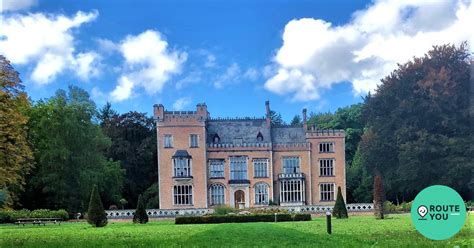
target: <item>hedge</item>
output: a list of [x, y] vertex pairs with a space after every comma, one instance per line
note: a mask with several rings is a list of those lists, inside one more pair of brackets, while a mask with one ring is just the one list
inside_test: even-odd
[[275, 217], [277, 222], [292, 221], [311, 221], [311, 214], [293, 214], [295, 215], [287, 214], [276, 214], [276, 218], [274, 214], [254, 214], [252, 215], [234, 215], [196, 216], [184, 216], [176, 217], [175, 224], [198, 224], [221, 223], [232, 223], [255, 222], [275, 222]]
[[62, 218], [60, 219], [65, 220], [69, 219], [69, 214], [64, 210], [57, 210], [39, 209], [31, 211], [26, 209], [21, 209], [23, 210], [0, 210], [0, 223], [11, 223], [15, 222], [19, 219], [26, 218]]

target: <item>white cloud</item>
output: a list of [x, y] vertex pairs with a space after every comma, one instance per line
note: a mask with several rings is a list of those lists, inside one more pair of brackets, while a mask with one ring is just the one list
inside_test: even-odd
[[280, 94], [291, 94], [294, 100], [306, 101], [318, 98], [320, 90], [331, 87], [333, 84], [345, 81], [352, 82], [354, 94], [363, 94], [376, 88], [382, 78], [395, 69], [397, 64], [406, 62], [414, 56], [421, 56], [434, 46], [449, 43], [459, 44], [464, 41], [474, 42], [474, 31], [471, 26], [474, 21], [474, 5], [469, 1], [438, 1], [378, 0], [365, 9], [355, 12], [351, 21], [345, 25], [335, 26], [328, 22], [318, 19], [306, 18], [290, 21], [285, 27], [283, 35], [283, 44], [275, 55], [273, 64], [265, 68], [263, 74], [268, 77], [264, 87], [268, 90]]
[[202, 79], [202, 72], [197, 70], [196, 71], [192, 71], [187, 75], [183, 78], [177, 81], [175, 87], [179, 90], [188, 85], [200, 82]]
[[158, 31], [148, 30], [136, 36], [128, 35], [120, 44], [120, 51], [125, 59], [125, 71], [122, 75], [118, 84], [111, 94], [113, 101], [120, 101], [128, 99], [132, 94], [134, 88], [138, 86], [144, 88], [147, 93], [154, 94], [161, 91], [165, 83], [170, 79], [172, 75], [179, 74], [183, 63], [187, 60], [187, 53], [183, 52], [170, 50], [167, 43]]
[[190, 98], [186, 97], [184, 97], [177, 99], [173, 104], [173, 109], [176, 110], [183, 110], [186, 106], [190, 104], [191, 102]]
[[223, 73], [217, 76], [214, 80], [214, 87], [218, 88], [219, 89], [226, 85], [234, 84], [238, 83], [243, 80], [247, 80], [254, 81], [258, 78], [259, 74], [257, 70], [253, 68], [248, 68], [243, 74], [239, 65], [239, 64], [235, 63], [235, 62], [228, 66]]
[[75, 72], [77, 76], [83, 79], [88, 79], [89, 76], [97, 74], [97, 67], [91, 67], [97, 63], [98, 55], [92, 52], [76, 53], [72, 30], [97, 18], [98, 12], [94, 12], [86, 13], [79, 11], [73, 17], [69, 17], [62, 15], [47, 15], [40, 13], [21, 15], [15, 14], [7, 17], [2, 15], [0, 19], [2, 26], [0, 30], [0, 54], [4, 54], [12, 63], [17, 65], [34, 64], [34, 68], [31, 77], [36, 82], [40, 84], [46, 84], [55, 79], [55, 77], [66, 69]]
[[110, 95], [114, 101], [122, 101], [127, 99], [131, 97], [132, 95], [132, 90], [134, 86], [134, 83], [126, 76], [122, 76], [119, 80], [118, 84], [115, 88], [110, 94]]
[[37, 4], [37, 0], [1, 0], [0, 3], [0, 12], [12, 11], [16, 11], [24, 9], [28, 9], [33, 6]]

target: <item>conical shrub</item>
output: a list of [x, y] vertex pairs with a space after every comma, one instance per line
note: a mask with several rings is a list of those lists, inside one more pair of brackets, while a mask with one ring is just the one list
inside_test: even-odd
[[145, 208], [145, 204], [142, 195], [139, 195], [137, 206], [135, 213], [134, 212], [133, 222], [136, 223], [144, 224], [148, 222], [149, 218]]
[[347, 209], [345, 204], [344, 199], [342, 195], [341, 189], [342, 188], [338, 187], [338, 191], [336, 200], [335, 205], [333, 209], [333, 216], [337, 218], [348, 218], [348, 214]]
[[90, 199], [89, 206], [87, 214], [87, 220], [90, 225], [97, 227], [102, 227], [107, 225], [107, 219], [99, 193], [97, 187], [97, 185], [94, 185], [92, 191]]

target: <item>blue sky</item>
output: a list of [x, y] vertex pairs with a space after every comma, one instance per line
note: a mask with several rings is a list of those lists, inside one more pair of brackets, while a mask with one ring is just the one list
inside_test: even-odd
[[109, 100], [120, 113], [132, 110], [150, 113], [154, 103], [163, 103], [168, 110], [193, 110], [198, 102], [206, 102], [212, 116], [264, 116], [264, 100], [270, 100], [272, 109], [282, 114], [287, 121], [307, 107], [310, 112], [333, 111], [340, 107], [359, 102], [366, 93], [375, 89], [379, 79], [413, 56], [424, 54], [432, 45], [473, 40], [469, 25], [474, 15], [471, 1], [397, 1], [391, 0], [367, 1], [206, 1], [67, 1], [3, 0], [0, 27], [0, 54], [4, 54], [21, 74], [28, 93], [34, 100], [51, 96], [56, 90], [72, 84], [87, 90], [99, 107]]

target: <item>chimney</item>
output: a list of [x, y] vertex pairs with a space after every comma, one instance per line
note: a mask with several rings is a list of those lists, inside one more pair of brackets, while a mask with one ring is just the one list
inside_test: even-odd
[[155, 104], [153, 107], [154, 119], [159, 121], [163, 121], [164, 119], [164, 106], [161, 104]]
[[266, 110], [266, 122], [268, 129], [271, 125], [271, 120], [270, 107], [270, 103], [268, 100], [265, 102]]
[[207, 110], [207, 106], [206, 103], [196, 104], [197, 111], [197, 115], [200, 120], [206, 120], [208, 118], [209, 114]]
[[305, 107], [302, 111], [303, 121], [303, 128], [306, 132], [307, 130], [307, 110]]

